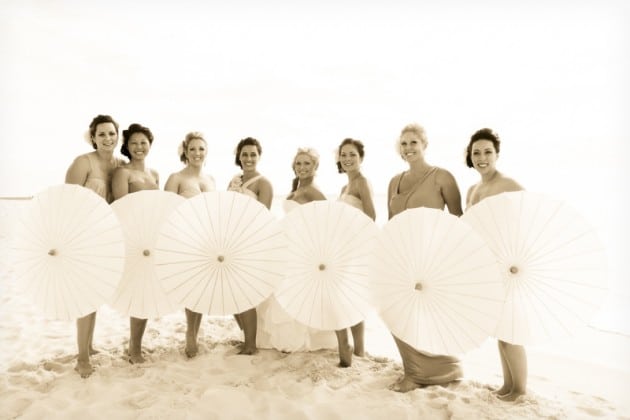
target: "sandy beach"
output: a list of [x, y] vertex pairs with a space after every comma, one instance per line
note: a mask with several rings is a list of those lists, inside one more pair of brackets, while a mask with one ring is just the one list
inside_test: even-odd
[[[204, 317], [201, 327], [198, 356], [189, 360], [184, 353], [186, 323], [183, 311], [149, 320], [143, 343], [147, 363], [130, 365], [126, 354], [129, 337], [129, 320], [105, 304], [98, 312], [94, 342], [99, 353], [91, 357], [96, 371], [85, 380], [74, 371], [76, 359], [76, 329], [73, 321], [49, 320], [18, 290], [11, 274], [10, 265], [5, 257], [0, 266], [0, 385], [0, 419], [81, 418], [108, 419], [249, 419], [417, 419], [424, 418], [483, 419], [530, 418], [566, 419], [585, 418], [630, 418], [630, 403], [627, 398], [627, 385], [630, 381], [630, 336], [593, 327], [586, 328], [570, 339], [527, 348], [529, 368], [528, 394], [513, 403], [502, 402], [491, 393], [491, 389], [500, 385], [502, 376], [495, 339], [488, 339], [482, 346], [463, 355], [464, 380], [445, 386], [430, 386], [403, 394], [388, 389], [402, 374], [400, 358], [391, 335], [375, 312], [366, 321], [366, 358], [355, 357], [351, 368], [337, 368], [338, 356], [335, 350], [287, 353], [263, 348], [254, 356], [237, 355], [237, 346], [243, 337], [232, 317]], [[13, 217], [25, 201], [3, 201], [2, 211], [5, 221]], [[5, 251], [11, 225], [3, 222], [0, 243]]]
[[149, 321], [144, 340], [146, 364], [132, 366], [127, 360], [128, 320], [106, 305], [98, 311], [95, 344], [100, 353], [91, 357], [97, 371], [84, 380], [73, 370], [76, 354], [74, 322], [46, 320], [28, 299], [17, 292], [8, 270], [1, 274], [0, 334], [3, 350], [0, 356], [0, 419], [76, 418], [115, 419], [166, 418], [244, 419], [251, 418], [286, 419], [339, 419], [354, 418], [387, 419], [446, 418], [468, 419], [543, 418], [630, 418], [630, 404], [627, 400], [625, 387], [630, 379], [630, 338], [589, 328], [576, 338], [552, 346], [528, 348], [530, 374], [527, 395], [514, 403], [502, 402], [492, 395], [490, 389], [500, 384], [501, 374], [495, 340], [490, 340], [463, 357], [465, 379], [445, 387], [431, 386], [402, 394], [387, 389], [403, 372], [391, 335], [376, 315], [366, 321], [366, 344], [369, 355], [364, 358], [355, 357], [351, 368], [337, 368], [338, 356], [334, 350], [288, 353], [263, 348], [254, 356], [237, 356], [236, 346], [242, 338], [235, 321], [228, 317], [204, 318], [200, 335], [200, 353], [195, 359], [188, 359], [184, 353], [185, 318], [182, 312]]

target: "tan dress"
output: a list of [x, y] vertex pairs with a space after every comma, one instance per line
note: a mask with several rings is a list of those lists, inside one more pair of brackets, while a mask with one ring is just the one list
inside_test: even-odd
[[93, 154], [89, 153], [85, 155], [88, 160], [90, 169], [88, 173], [87, 178], [83, 186], [90, 189], [105, 199], [110, 204], [114, 201], [111, 188], [111, 182], [114, 169], [125, 164], [122, 159], [115, 158], [115, 165], [109, 173], [102, 171], [98, 162]]
[[[444, 384], [461, 378], [463, 375], [459, 359], [448, 355], [437, 355], [421, 351], [413, 347], [394, 336], [402, 358], [405, 374], [410, 375], [416, 383], [425, 385]], [[389, 202], [390, 217], [393, 217], [407, 209], [421, 207], [444, 209], [445, 203], [436, 184], [436, 178], [439, 168], [433, 167], [427, 173], [424, 178], [420, 179], [410, 190], [404, 193], [400, 193], [399, 186], [404, 173], [397, 175], [397, 180]]]

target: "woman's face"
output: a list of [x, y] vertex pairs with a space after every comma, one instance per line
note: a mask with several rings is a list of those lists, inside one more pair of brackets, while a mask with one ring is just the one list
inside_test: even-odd
[[412, 162], [424, 158], [424, 154], [425, 146], [421, 138], [415, 133], [410, 131], [405, 131], [401, 136], [399, 141], [400, 153], [402, 158], [408, 162]]
[[315, 176], [316, 167], [315, 163], [311, 157], [308, 154], [302, 153], [297, 155], [293, 165], [293, 169], [297, 177], [301, 180], [311, 178]]
[[244, 172], [255, 171], [257, 166], [258, 161], [260, 157], [258, 153], [257, 147], [254, 145], [246, 145], [242, 147], [239, 156], [241, 166]]
[[202, 166], [205, 160], [207, 153], [207, 146], [205, 141], [201, 139], [193, 139], [189, 141], [185, 151], [185, 154], [189, 165], [191, 166], [198, 167]]
[[351, 144], [344, 144], [341, 149], [339, 156], [342, 167], [345, 172], [352, 172], [359, 171], [362, 160], [358, 151], [355, 145]]
[[97, 125], [92, 140], [95, 145], [97, 150], [108, 151], [113, 152], [117, 145], [118, 141], [118, 136], [116, 128], [114, 124], [110, 122], [105, 122]]
[[481, 175], [496, 170], [496, 162], [498, 157], [493, 142], [489, 140], [476, 140], [471, 147], [471, 159], [473, 166]]
[[132, 160], [144, 160], [148, 154], [151, 148], [151, 144], [148, 138], [144, 133], [140, 132], [134, 132], [129, 138], [127, 145], [128, 150]]

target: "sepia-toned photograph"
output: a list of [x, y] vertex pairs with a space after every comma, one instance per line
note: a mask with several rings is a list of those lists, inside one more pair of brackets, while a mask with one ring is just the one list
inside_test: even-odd
[[0, 420], [19, 419], [557, 419], [630, 419], [630, 284], [627, 272], [630, 202], [625, 195], [630, 177], [630, 54], [630, 4], [622, 0], [529, 2], [394, 1], [156, 1], [1, 0], [0, 15]]

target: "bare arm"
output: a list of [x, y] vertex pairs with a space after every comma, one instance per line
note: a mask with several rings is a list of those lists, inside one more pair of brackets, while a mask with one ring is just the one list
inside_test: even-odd
[[65, 178], [65, 183], [70, 184], [85, 185], [89, 172], [90, 167], [88, 159], [85, 155], [83, 155], [76, 158], [67, 170]]
[[466, 209], [470, 207], [471, 205], [471, 196], [472, 192], [476, 186], [477, 185], [474, 185], [468, 188], [466, 196], [465, 205]]
[[359, 197], [362, 202], [364, 213], [373, 220], [375, 220], [376, 216], [371, 190], [367, 181], [367, 179], [361, 177], [357, 182], [358, 191]]
[[269, 210], [272, 203], [273, 195], [273, 191], [271, 183], [265, 178], [264, 178], [259, 181], [258, 201], [265, 205]]
[[442, 195], [449, 212], [454, 215], [459, 216], [463, 214], [461, 203], [461, 195], [455, 179], [451, 173], [440, 168], [438, 175], [439, 183]]
[[151, 172], [154, 178], [159, 190], [159, 172], [158, 174], [157, 170], [151, 169]]
[[165, 192], [166, 191], [173, 192], [177, 194], [179, 193], [179, 182], [178, 178], [179, 178], [177, 173], [174, 173], [169, 176], [164, 187]]
[[114, 200], [116, 200], [128, 194], [129, 193], [128, 176], [128, 172], [125, 168], [119, 167], [114, 172], [112, 178], [112, 193]]
[[390, 205], [391, 199], [393, 197], [398, 181], [400, 174], [395, 176], [390, 180], [390, 182], [388, 188], [387, 202], [388, 210], [388, 220], [392, 218], [392, 213]]

